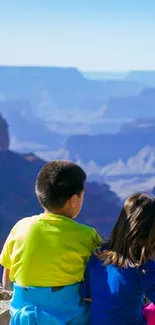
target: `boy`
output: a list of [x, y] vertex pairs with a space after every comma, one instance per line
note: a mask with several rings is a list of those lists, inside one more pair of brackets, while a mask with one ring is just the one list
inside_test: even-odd
[[69, 161], [54, 161], [45, 165], [41, 170], [37, 178], [36, 185], [36, 194], [45, 212], [40, 215], [22, 219], [15, 225], [7, 239], [1, 254], [0, 262], [4, 268], [3, 279], [3, 286], [6, 287], [9, 279], [14, 283], [14, 293], [10, 308], [12, 319], [11, 325], [25, 324], [34, 325], [39, 324], [83, 325], [87, 324], [88, 316], [86, 302], [81, 302], [79, 294], [79, 285], [82, 280], [85, 267], [91, 253], [101, 240], [99, 236], [93, 228], [77, 223], [73, 220], [80, 212], [83, 201], [86, 175], [82, 168], [75, 164]]

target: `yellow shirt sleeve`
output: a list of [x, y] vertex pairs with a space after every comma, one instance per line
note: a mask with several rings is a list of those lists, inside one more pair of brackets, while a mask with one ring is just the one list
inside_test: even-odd
[[12, 229], [7, 239], [6, 240], [1, 253], [0, 256], [0, 264], [5, 268], [9, 270], [10, 270], [12, 265], [11, 260], [12, 249], [13, 249], [14, 236], [16, 229], [17, 223]]
[[92, 253], [94, 250], [95, 249], [99, 247], [103, 244], [103, 240], [100, 235], [99, 235], [95, 229], [94, 228], [91, 234], [90, 241], [89, 239], [89, 244], [90, 252]]

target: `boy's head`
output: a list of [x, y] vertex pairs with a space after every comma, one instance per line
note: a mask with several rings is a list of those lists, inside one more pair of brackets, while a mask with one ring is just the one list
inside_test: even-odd
[[86, 180], [86, 174], [81, 167], [74, 163], [70, 161], [59, 160], [48, 163], [42, 168], [37, 177], [35, 191], [36, 189], [36, 194], [42, 206], [46, 211], [65, 215], [66, 216], [72, 218], [76, 217], [80, 211], [83, 202], [85, 182]]

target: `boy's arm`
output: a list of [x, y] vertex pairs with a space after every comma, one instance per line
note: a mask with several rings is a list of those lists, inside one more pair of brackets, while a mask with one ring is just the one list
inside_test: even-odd
[[89, 261], [88, 263], [85, 270], [84, 276], [84, 280], [81, 284], [80, 287], [80, 294], [81, 298], [82, 298], [87, 301], [91, 302], [91, 293], [90, 286], [89, 271]]
[[9, 277], [10, 270], [12, 265], [11, 258], [13, 247], [15, 231], [16, 231], [16, 224], [12, 229], [7, 239], [6, 240], [1, 253], [0, 256], [0, 263], [3, 267], [4, 268], [3, 275], [3, 281], [4, 285], [8, 285], [7, 284]]
[[90, 240], [89, 244], [90, 252], [91, 254], [94, 250], [94, 249], [98, 248], [104, 244], [102, 243], [104, 243], [102, 238], [101, 237], [97, 232], [95, 229], [92, 229], [91, 237]]
[[0, 263], [3, 267], [4, 268], [10, 270], [11, 268], [11, 261], [10, 246], [10, 236], [11, 238], [10, 233], [3, 247], [2, 251], [0, 255]]
[[5, 290], [7, 290], [8, 284], [9, 284], [9, 280], [10, 270], [9, 270], [5, 268], [4, 267], [2, 278], [2, 285]]

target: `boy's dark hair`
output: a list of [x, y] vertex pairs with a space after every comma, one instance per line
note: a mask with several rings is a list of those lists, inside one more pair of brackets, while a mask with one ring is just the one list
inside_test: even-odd
[[58, 161], [53, 161], [46, 164], [40, 171], [37, 177], [35, 189], [38, 199], [43, 207], [50, 211], [53, 207], [53, 209], [62, 208], [68, 199], [69, 199], [75, 194], [79, 196], [84, 189], [86, 178], [86, 174], [82, 168], [76, 164], [70, 161], [60, 160], [56, 160]]
[[121, 267], [135, 266], [140, 267], [146, 260], [154, 258], [155, 252], [155, 198], [154, 198], [142, 193], [138, 193], [133, 195], [126, 200], [119, 217], [115, 225], [111, 234], [105, 250], [99, 251], [98, 256], [103, 260], [105, 265], [112, 264]]

